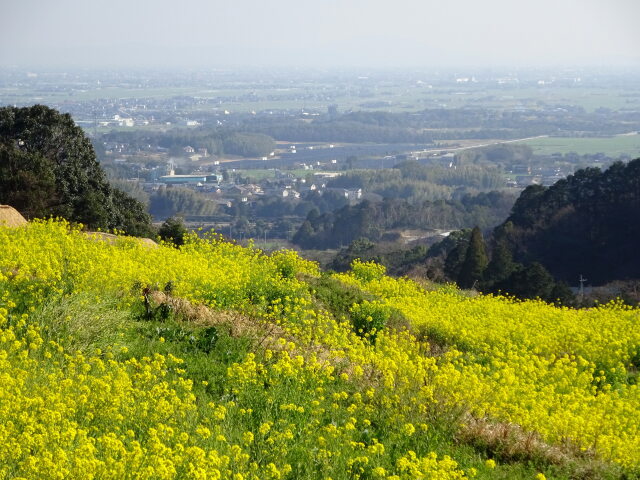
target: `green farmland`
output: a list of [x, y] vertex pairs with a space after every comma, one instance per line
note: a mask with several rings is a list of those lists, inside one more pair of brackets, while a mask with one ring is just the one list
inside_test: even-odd
[[581, 155], [588, 154], [603, 153], [614, 158], [623, 155], [628, 155], [633, 158], [640, 157], [640, 134], [633, 135], [624, 135], [609, 137], [586, 138], [554, 137], [538, 138], [521, 142], [532, 147], [535, 154], [542, 155], [547, 155], [555, 153], [560, 153], [565, 154], [570, 152], [574, 152]]

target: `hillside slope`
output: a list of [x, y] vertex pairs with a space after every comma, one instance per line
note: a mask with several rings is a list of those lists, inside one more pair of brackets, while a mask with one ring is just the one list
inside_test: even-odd
[[515, 260], [525, 263], [536, 261], [541, 263], [557, 278], [575, 284], [580, 274], [586, 276], [595, 286], [615, 280], [636, 279], [640, 277], [640, 252], [637, 247], [640, 233], [640, 158], [626, 163], [616, 162], [604, 172], [597, 168], [583, 169], [549, 187], [535, 186], [528, 187], [518, 198], [508, 219], [511, 228], [505, 229]]
[[540, 302], [517, 302], [491, 297], [468, 297], [448, 286], [429, 291], [408, 280], [387, 278], [379, 265], [356, 262], [348, 274], [326, 275], [291, 251], [268, 255], [211, 238], [192, 237], [181, 247], [146, 248], [133, 238], [102, 243], [58, 221], [36, 222], [13, 229], [0, 227], [0, 423], [0, 478], [140, 478], [325, 479], [596, 478], [636, 478], [640, 472], [640, 435], [637, 424], [640, 402], [635, 373], [640, 363], [639, 311], [616, 305], [582, 311], [556, 308]]

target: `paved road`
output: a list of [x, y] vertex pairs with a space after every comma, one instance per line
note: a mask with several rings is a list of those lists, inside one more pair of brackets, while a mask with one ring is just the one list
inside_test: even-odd
[[509, 140], [503, 140], [489, 143], [479, 144], [468, 146], [463, 147], [447, 148], [425, 149], [420, 151], [412, 152], [413, 155], [420, 156], [421, 154], [437, 152], [453, 152], [484, 147], [501, 144], [522, 142], [523, 141], [529, 140], [549, 137], [549, 135], [542, 135], [538, 136], [517, 139]]

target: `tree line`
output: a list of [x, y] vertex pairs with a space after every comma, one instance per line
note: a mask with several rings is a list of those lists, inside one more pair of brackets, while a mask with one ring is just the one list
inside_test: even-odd
[[139, 130], [127, 131], [113, 131], [102, 136], [102, 142], [113, 142], [126, 143], [137, 149], [144, 149], [151, 145], [168, 149], [171, 154], [178, 155], [184, 155], [184, 146], [190, 146], [196, 149], [205, 148], [209, 154], [218, 155], [227, 154], [245, 157], [259, 157], [269, 155], [275, 147], [274, 139], [261, 133], [238, 131], [234, 129], [202, 127], [193, 129], [179, 128], [172, 129], [165, 132], [151, 132]]
[[458, 232], [446, 241], [429, 252], [428, 259], [434, 259], [441, 251], [445, 252], [443, 270], [445, 278], [456, 282], [463, 289], [476, 289], [484, 293], [505, 294], [524, 299], [539, 298], [548, 302], [564, 304], [571, 304], [574, 300], [574, 296], [566, 283], [555, 279], [541, 263], [537, 262], [520, 263], [513, 260], [512, 255], [504, 240], [512, 226], [509, 222], [495, 229], [489, 254], [480, 228], [476, 227]]
[[470, 139], [508, 139], [549, 134], [570, 136], [577, 132], [587, 132], [600, 135], [610, 135], [627, 132], [633, 129], [640, 129], [640, 114], [633, 112], [587, 112], [580, 107], [564, 105], [558, 108], [550, 108], [532, 112], [503, 111], [478, 108], [460, 108], [456, 109], [440, 108], [427, 109], [417, 112], [401, 112], [361, 111], [316, 116], [310, 121], [308, 117], [295, 115], [251, 118], [240, 119], [241, 126], [248, 131], [264, 133], [276, 139], [300, 142], [337, 142], [416, 143], [427, 144], [443, 140]]
[[315, 210], [311, 210], [293, 238], [293, 242], [303, 248], [322, 249], [348, 245], [356, 239], [363, 238], [373, 241], [379, 241], [387, 230], [399, 228], [444, 229], [456, 229], [471, 225], [478, 224], [488, 227], [495, 226], [507, 216], [515, 197], [508, 194], [494, 191], [475, 195], [467, 195], [459, 200], [449, 200], [427, 201], [417, 204], [412, 204], [404, 200], [387, 198], [380, 202], [371, 202], [366, 200], [354, 206], [348, 205], [336, 211], [322, 214]]

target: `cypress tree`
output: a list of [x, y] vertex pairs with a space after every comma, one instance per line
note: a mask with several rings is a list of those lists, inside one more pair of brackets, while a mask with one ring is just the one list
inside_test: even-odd
[[455, 247], [447, 254], [444, 266], [444, 272], [447, 277], [452, 280], [457, 280], [460, 274], [462, 266], [465, 260], [468, 247], [468, 241], [465, 237], [458, 240]]
[[509, 248], [507, 239], [513, 228], [512, 222], [507, 222], [503, 225], [498, 227], [494, 230], [493, 246], [490, 261], [487, 268], [484, 273], [484, 283], [486, 287], [495, 291], [494, 286], [499, 283], [505, 280], [518, 268], [518, 264], [514, 262], [512, 253]]
[[449, 280], [456, 281], [459, 275], [465, 259], [471, 233], [471, 229], [462, 229], [464, 230], [454, 231], [441, 242], [429, 249], [431, 256], [435, 256], [440, 255], [442, 251], [446, 252], [444, 264], [444, 273]]
[[458, 279], [458, 285], [462, 288], [472, 288], [476, 282], [481, 280], [488, 263], [484, 241], [480, 229], [476, 226], [472, 231], [464, 262], [461, 269]]
[[299, 245], [304, 248], [312, 248], [315, 240], [315, 232], [309, 220], [305, 220], [294, 235], [292, 239], [292, 243]]

